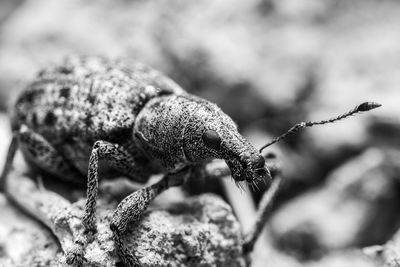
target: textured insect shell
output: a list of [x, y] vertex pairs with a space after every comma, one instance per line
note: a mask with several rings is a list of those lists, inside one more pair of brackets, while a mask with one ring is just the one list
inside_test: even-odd
[[[259, 152], [239, 133], [236, 125], [229, 116], [224, 113], [217, 105], [201, 98], [188, 94], [186, 95], [170, 95], [152, 99], [146, 104], [146, 108], [138, 115], [134, 130], [135, 136], [141, 144], [149, 158], [157, 158], [171, 171], [175, 171], [185, 166], [192, 164], [197, 164], [215, 158], [225, 159], [230, 167], [233, 176], [235, 180], [246, 180], [250, 182], [258, 176], [254, 172], [257, 167], [252, 164], [260, 157]], [[220, 139], [220, 143], [218, 147], [208, 147], [204, 142], [202, 136], [211, 129]]]
[[150, 158], [157, 158], [171, 171], [176, 171], [190, 164], [197, 164], [208, 159], [221, 157], [219, 154], [205, 147], [201, 137], [208, 127], [207, 122], [210, 118], [215, 117], [216, 113], [214, 109], [207, 113], [201, 112], [211, 104], [219, 110], [216, 105], [209, 102], [201, 98], [188, 94], [182, 94], [180, 95], [168, 95], [152, 99], [146, 104], [146, 108], [138, 115], [134, 130], [136, 137]]
[[[149, 100], [164, 95], [172, 94], [177, 95], [186, 93], [177, 84], [154, 69], [138, 63], [128, 63], [117, 60], [110, 60], [100, 57], [69, 57], [61, 64], [42, 70], [35, 79], [18, 98], [12, 114], [12, 129], [17, 132], [22, 124], [44, 137], [63, 157], [82, 173], [82, 180], [86, 174], [88, 162], [93, 144], [98, 140], [103, 140], [123, 146], [149, 174], [160, 171], [141, 151], [132, 136], [133, 129], [137, 115]], [[35, 166], [35, 157], [29, 153], [24, 152], [24, 157]], [[67, 179], [72, 177], [61, 177]]]

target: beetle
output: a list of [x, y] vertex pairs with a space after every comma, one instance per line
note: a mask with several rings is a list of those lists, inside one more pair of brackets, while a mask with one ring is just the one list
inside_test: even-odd
[[248, 141], [239, 134], [235, 122], [213, 103], [187, 93], [174, 82], [157, 71], [140, 63], [132, 63], [95, 56], [68, 57], [62, 64], [42, 70], [35, 79], [17, 99], [12, 115], [11, 122], [14, 137], [10, 148], [9, 159], [18, 146], [27, 162], [32, 166], [66, 181], [77, 182], [87, 181], [87, 198], [82, 223], [85, 229], [83, 237], [75, 241], [75, 246], [67, 255], [67, 263], [78, 265], [82, 263], [84, 246], [93, 239], [96, 232], [95, 213], [99, 174], [99, 164], [105, 161], [104, 168], [110, 176], [122, 174], [137, 182], [146, 182], [152, 174], [165, 173], [165, 177], [159, 182], [146, 188], [145, 193], [135, 200], [137, 193], [123, 200], [116, 212], [111, 227], [115, 234], [119, 252], [124, 262], [131, 266], [140, 266], [135, 256], [124, 253], [124, 247], [118, 238], [122, 233], [122, 225], [129, 219], [138, 218], [152, 199], [169, 187], [183, 184], [193, 169], [203, 162], [215, 158], [225, 159], [231, 170], [233, 179], [238, 182], [245, 182], [252, 184], [262, 180], [270, 180], [270, 176], [263, 157]]
[[[95, 219], [96, 202], [98, 191], [98, 180], [122, 174], [135, 182], [145, 183], [152, 174], [162, 173], [166, 175], [160, 181], [131, 194], [120, 203], [114, 213], [111, 225], [117, 250], [124, 263], [129, 266], [141, 266], [135, 255], [126, 250], [121, 238], [128, 222], [137, 221], [150, 203], [155, 197], [170, 187], [182, 185], [196, 168], [202, 168], [204, 162], [217, 158], [225, 160], [236, 183], [245, 183], [252, 186], [262, 181], [271, 182], [271, 177], [263, 155], [240, 134], [234, 121], [215, 104], [186, 92], [173, 81], [159, 72], [145, 65], [121, 60], [114, 60], [98, 56], [77, 56], [67, 58], [60, 64], [43, 69], [18, 98], [14, 107], [11, 118], [13, 136], [1, 180], [1, 188], [5, 189], [6, 177], [12, 165], [12, 160], [17, 149], [21, 150], [25, 159], [32, 167], [65, 181], [78, 183], [87, 182], [87, 195], [84, 213], [82, 218], [83, 234], [76, 239], [74, 247], [66, 255], [68, 264], [81, 265], [84, 259], [83, 250], [95, 237], [96, 230]], [[377, 107], [376, 103], [368, 103], [351, 113], [368, 110]], [[303, 123], [288, 132], [290, 133], [312, 125]]]

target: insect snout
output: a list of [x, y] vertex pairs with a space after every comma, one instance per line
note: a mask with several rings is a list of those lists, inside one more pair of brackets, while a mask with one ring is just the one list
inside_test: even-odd
[[259, 170], [264, 169], [265, 165], [265, 160], [263, 156], [261, 155], [257, 155], [254, 160], [253, 164], [253, 168], [257, 170]]
[[263, 156], [259, 154], [243, 154], [240, 161], [243, 169], [243, 174], [245, 174], [241, 177], [248, 182], [250, 183], [254, 183], [256, 181], [268, 179], [270, 175], [268, 170], [265, 164], [265, 160]]
[[245, 154], [241, 157], [242, 167], [245, 169], [256, 171], [259, 170], [264, 169], [265, 165], [265, 159], [261, 156], [263, 155], [255, 155]]

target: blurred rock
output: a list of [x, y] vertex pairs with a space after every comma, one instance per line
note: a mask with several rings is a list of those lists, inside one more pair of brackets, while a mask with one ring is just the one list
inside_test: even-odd
[[386, 148], [400, 148], [400, 125], [399, 118], [393, 117], [391, 118], [378, 118], [373, 121], [369, 126], [370, 132], [370, 143], [374, 145]]
[[361, 251], [345, 250], [344, 251], [336, 252], [326, 256], [319, 261], [315, 262], [309, 263], [304, 264], [304, 266], [311, 267], [318, 267], [322, 266], [327, 267], [381, 267], [377, 262], [373, 261], [364, 255], [363, 255]]
[[0, 209], [1, 213], [0, 220], [0, 266], [8, 267], [19, 266], [32, 266], [36, 267], [43, 266], [56, 266], [56, 260], [60, 252], [59, 246], [57, 241], [50, 232], [41, 224], [26, 215], [20, 211], [15, 209], [13, 205], [7, 200], [3, 194], [0, 194]]
[[336, 1], [336, 9], [341, 9], [348, 5], [347, 11], [341, 14], [334, 13], [327, 28], [332, 38], [325, 40], [316, 72], [318, 79], [318, 87], [313, 96], [308, 119], [330, 116], [344, 111], [361, 102], [368, 101], [373, 101], [381, 103], [382, 107], [367, 116], [363, 116], [351, 122], [336, 123], [334, 131], [331, 127], [321, 127], [308, 132], [308, 138], [312, 139], [312, 144], [319, 153], [323, 153], [335, 150], [339, 147], [350, 146], [366, 146], [368, 141], [367, 122], [370, 122], [373, 117], [394, 119], [400, 125], [399, 115], [400, 109], [398, 102], [400, 95], [398, 88], [400, 73], [400, 48], [397, 44], [400, 40], [400, 33], [398, 29], [400, 18], [397, 14], [399, 10], [399, 3], [395, 1], [369, 1]]
[[400, 154], [396, 151], [386, 151], [374, 149], [370, 149], [358, 157], [349, 161], [330, 175], [325, 185], [310, 191], [296, 198], [276, 212], [271, 221], [271, 233], [278, 247], [302, 260], [307, 260], [319, 258], [327, 252], [352, 247], [359, 247], [383, 243], [390, 238], [397, 228], [400, 222], [400, 194], [399, 171]]
[[398, 267], [400, 262], [400, 231], [394, 234], [392, 238], [386, 243], [382, 245], [377, 245], [365, 248], [364, 253], [374, 260], [379, 262], [380, 266], [389, 267]]
[[16, 9], [22, 4], [23, 0], [4, 0], [1, 2], [0, 17], [0, 26], [7, 18], [11, 16], [15, 9]]
[[325, 255], [320, 259], [307, 261], [306, 262], [302, 261], [302, 262], [291, 256], [287, 254], [283, 251], [274, 247], [272, 243], [269, 243], [269, 246], [266, 251], [265, 249], [263, 254], [258, 257], [254, 259], [252, 267], [263, 267], [267, 266], [286, 267], [322, 267], [320, 266], [329, 267], [381, 267], [382, 265], [380, 262], [365, 255], [361, 250], [355, 249], [345, 249], [338, 251], [333, 252]]
[[377, 251], [376, 258], [374, 259], [378, 259], [381, 260], [382, 265], [380, 266], [391, 267], [397, 267], [399, 266], [400, 258], [399, 247], [400, 249], [400, 236], [398, 232], [396, 235], [395, 234], [392, 240], [391, 240], [383, 246], [379, 246], [379, 251]]
[[[264, 113], [268, 113], [272, 104], [277, 108], [291, 107], [308, 78], [308, 73], [321, 39], [320, 33], [311, 27], [298, 26], [284, 23], [287, 18], [278, 16], [270, 20], [257, 11], [258, 1], [222, 1], [214, 3], [207, 1], [199, 1], [192, 3], [180, 0], [176, 0], [165, 3], [157, 1], [136, 2], [116, 1], [112, 3], [98, 0], [95, 4], [78, 1], [60, 1], [54, 2], [49, 0], [31, 1], [27, 0], [3, 26], [0, 44], [0, 84], [3, 94], [9, 94], [11, 90], [20, 91], [26, 82], [41, 66], [56, 62], [66, 55], [72, 53], [127, 57], [152, 65], [170, 75], [187, 90], [208, 97], [221, 105], [230, 112], [233, 117], [242, 123], [262, 117]], [[232, 93], [230, 102], [225, 100], [226, 93]], [[280, 25], [273, 20], [283, 21]]]

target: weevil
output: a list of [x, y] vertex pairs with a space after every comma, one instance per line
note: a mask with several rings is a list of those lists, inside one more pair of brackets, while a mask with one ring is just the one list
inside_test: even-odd
[[[134, 181], [143, 183], [147, 181], [152, 174], [163, 173], [165, 177], [158, 182], [133, 193], [125, 198], [118, 206], [114, 213], [110, 227], [113, 232], [118, 253], [126, 266], [140, 266], [140, 262], [135, 255], [126, 250], [121, 238], [128, 223], [138, 220], [149, 204], [155, 197], [170, 187], [182, 185], [196, 168], [202, 168], [204, 162], [217, 158], [225, 160], [235, 183], [253, 185], [263, 181], [271, 182], [270, 173], [262, 154], [240, 134], [234, 121], [215, 104], [186, 92], [173, 81], [159, 72], [143, 64], [92, 56], [69, 57], [61, 64], [43, 69], [18, 98], [14, 107], [11, 118], [13, 136], [1, 180], [1, 189], [6, 187], [6, 177], [11, 167], [15, 151], [19, 149], [28, 163], [34, 168], [66, 181], [80, 183], [87, 182], [87, 195], [84, 213], [82, 218], [83, 234], [75, 240], [75, 245], [66, 255], [68, 264], [81, 265], [84, 259], [84, 247], [96, 237], [95, 213], [99, 179], [107, 178], [122, 174]], [[304, 123], [297, 125], [287, 133], [291, 133], [305, 127], [337, 120], [358, 112], [375, 108], [380, 105], [369, 101], [346, 114], [333, 119], [316, 123]], [[286, 134], [273, 142], [283, 139]]]

